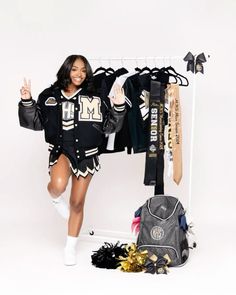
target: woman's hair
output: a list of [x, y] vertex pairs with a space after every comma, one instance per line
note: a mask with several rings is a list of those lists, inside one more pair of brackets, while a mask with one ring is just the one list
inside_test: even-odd
[[84, 56], [80, 55], [72, 55], [68, 56], [60, 68], [57, 74], [57, 79], [54, 83], [53, 86], [57, 87], [61, 89], [66, 90], [71, 82], [70, 75], [71, 70], [74, 63], [77, 59], [79, 59], [83, 61], [85, 65], [86, 71], [86, 77], [85, 81], [81, 84], [81, 87], [87, 86], [88, 87], [90, 83], [89, 82], [93, 75], [92, 69], [88, 61]]

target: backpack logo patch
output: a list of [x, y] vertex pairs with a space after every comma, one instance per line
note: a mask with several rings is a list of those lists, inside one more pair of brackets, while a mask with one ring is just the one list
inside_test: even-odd
[[153, 226], [150, 232], [150, 236], [151, 234], [152, 239], [157, 240], [161, 240], [164, 236], [164, 231], [162, 227], [158, 226], [154, 226], [154, 228]]
[[45, 105], [48, 106], [53, 106], [57, 105], [57, 102], [55, 97], [50, 97], [45, 101]]

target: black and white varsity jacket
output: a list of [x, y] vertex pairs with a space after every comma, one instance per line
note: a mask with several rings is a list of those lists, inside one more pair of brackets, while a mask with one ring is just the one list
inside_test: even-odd
[[[111, 109], [109, 99], [105, 99], [95, 95], [89, 95], [86, 89], [81, 89], [72, 97], [73, 101], [73, 113], [74, 117], [73, 124], [73, 135], [75, 148], [89, 148], [98, 147], [102, 144], [105, 134], [109, 134], [114, 132], [118, 132], [122, 127], [124, 117], [126, 113], [125, 104], [119, 105], [115, 105]], [[45, 141], [50, 144], [59, 146], [63, 141], [63, 129], [62, 125], [63, 117], [62, 100], [63, 96], [61, 90], [52, 86], [44, 90], [39, 96], [37, 102], [34, 100], [20, 100], [18, 110], [20, 126], [34, 130], [44, 130], [45, 134]]]

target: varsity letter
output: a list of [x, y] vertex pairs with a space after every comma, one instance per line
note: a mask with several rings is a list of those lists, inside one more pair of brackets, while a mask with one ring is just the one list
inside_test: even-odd
[[100, 108], [101, 108], [101, 99], [98, 97], [91, 97], [93, 98], [86, 96], [79, 96], [79, 102], [80, 106], [79, 115], [79, 120], [82, 121], [91, 121], [102, 122], [102, 116]]

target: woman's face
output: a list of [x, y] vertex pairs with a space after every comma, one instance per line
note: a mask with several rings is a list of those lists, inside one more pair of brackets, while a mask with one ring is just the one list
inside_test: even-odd
[[71, 82], [74, 86], [78, 87], [79, 86], [83, 83], [86, 78], [86, 68], [84, 62], [80, 59], [76, 59], [74, 63], [70, 72], [70, 76]]

